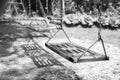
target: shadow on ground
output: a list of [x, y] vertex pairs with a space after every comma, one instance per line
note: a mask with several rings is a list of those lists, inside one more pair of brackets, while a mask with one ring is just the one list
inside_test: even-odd
[[30, 30], [28, 30], [24, 27], [23, 27], [20, 25], [16, 23], [17, 24], [4, 23], [6, 24], [0, 24], [0, 57], [3, 57], [8, 56], [15, 53], [16, 51], [14, 48], [13, 42], [14, 43], [17, 39], [21, 38], [25, 38], [23, 39], [28, 40], [34, 36], [30, 36], [30, 34], [29, 36]]

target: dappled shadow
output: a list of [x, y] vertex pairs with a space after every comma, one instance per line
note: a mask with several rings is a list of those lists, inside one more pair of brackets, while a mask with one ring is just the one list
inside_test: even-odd
[[45, 37], [49, 37], [47, 35], [39, 33], [40, 32], [36, 32], [27, 28], [26, 27], [26, 26], [21, 25], [17, 23], [10, 23], [12, 24], [8, 23], [2, 23], [4, 24], [0, 24], [0, 57], [12, 55], [11, 54], [17, 51], [13, 50], [12, 51], [11, 53], [9, 50], [9, 49], [13, 49], [13, 44], [13, 43], [19, 39], [23, 39], [27, 41], [29, 41], [33, 38]]
[[[103, 25], [101, 24], [102, 29], [104, 29], [115, 30], [119, 29], [119, 27], [115, 27], [110, 25]], [[100, 28], [100, 24], [98, 22], [94, 22], [94, 25], [98, 28]]]
[[15, 52], [15, 50], [13, 50], [12, 45], [12, 43], [11, 42], [1, 41], [0, 44], [0, 57], [2, 57], [9, 56]]
[[14, 68], [9, 68], [11, 69], [5, 70], [0, 74], [0, 80], [31, 80], [27, 78], [26, 79], [26, 75], [27, 77], [29, 72], [27, 70]]
[[53, 67], [44, 68], [37, 70], [37, 74], [36, 75], [33, 79], [34, 80], [49, 80], [47, 79], [52, 80], [81, 80], [83, 79], [79, 77], [74, 73], [76, 72], [71, 71], [73, 70], [67, 69], [64, 67], [57, 66], [53, 66]]
[[70, 28], [75, 27], [81, 25], [82, 28], [91, 28], [92, 26], [88, 24], [82, 24], [81, 22], [74, 24], [68, 24], [64, 22], [65, 25], [67, 25], [65, 26]]
[[15, 24], [3, 23], [5, 24], [0, 24], [0, 57], [3, 57], [10, 56], [10, 55], [15, 53], [16, 52], [13, 46], [14, 41], [16, 41], [16, 34], [23, 32], [18, 28], [19, 27]]
[[10, 56], [10, 55], [15, 53], [16, 52], [13, 46], [13, 43], [18, 39], [16, 38], [21, 37], [26, 36], [27, 32], [24, 27], [23, 29], [20, 25], [16, 24], [4, 23], [5, 24], [0, 24], [0, 57]]
[[84, 28], [91, 28], [93, 26], [86, 24], [84, 24], [80, 23], [81, 27]]

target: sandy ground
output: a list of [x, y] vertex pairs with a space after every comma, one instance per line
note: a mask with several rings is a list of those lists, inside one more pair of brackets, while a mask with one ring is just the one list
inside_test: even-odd
[[[118, 35], [120, 31], [118, 30], [114, 31], [108, 30], [103, 30], [102, 33], [103, 38], [105, 42], [105, 45], [107, 53], [110, 58], [110, 60], [106, 61], [89, 62], [79, 63], [72, 63], [52, 51], [46, 47], [45, 46], [45, 42], [49, 39], [47, 38], [34, 38], [35, 43], [36, 42], [49, 52], [59, 61], [66, 67], [69, 69], [73, 70], [81, 79], [82, 80], [119, 80], [120, 78], [120, 57], [119, 40], [120, 36]], [[28, 43], [33, 43], [32, 41], [28, 42], [29, 40], [29, 38], [24, 38], [20, 39], [18, 38], [17, 40], [13, 41], [1, 41], [1, 43], [3, 43], [6, 45], [10, 44], [10, 46], [8, 47], [4, 46], [4, 48], [0, 48], [1, 49], [0, 52], [1, 53], [0, 58], [0, 72], [1, 78], [0, 80], [32, 80], [32, 76], [33, 78], [36, 74], [36, 72], [38, 69], [34, 64], [32, 60], [29, 57], [25, 56], [24, 52], [20, 47], [20, 45]], [[85, 47], [88, 48], [96, 39], [97, 41], [97, 33], [98, 29], [94, 27], [92, 28], [81, 28], [79, 25], [78, 27], [70, 28], [66, 28], [65, 26], [65, 30], [68, 34], [69, 35], [72, 42]], [[11, 33], [22, 35], [24, 35], [26, 34], [24, 30], [18, 29], [16, 30], [15, 26], [11, 26], [11, 29], [9, 26], [9, 30], [8, 31], [8, 27], [1, 27], [0, 32]], [[62, 32], [59, 32], [55, 37], [54, 39], [50, 41], [51, 43], [54, 42], [59, 42], [63, 41], [66, 42], [67, 40]], [[103, 49], [102, 48], [101, 43], [98, 43], [91, 49], [98, 52], [103, 53]], [[9, 77], [11, 78], [13, 79], [9, 79]], [[15, 30], [12, 29], [13, 27]], [[21, 32], [18, 32], [19, 31]], [[23, 33], [25, 34], [22, 34]]]
[[[110, 58], [110, 60], [109, 61], [105, 61], [91, 62], [76, 63], [72, 63], [66, 60], [60, 56], [49, 50], [43, 45], [43, 47], [53, 54], [55, 57], [56, 58], [63, 64], [70, 69], [71, 69], [76, 72], [76, 74], [83, 78], [83, 80], [119, 80], [119, 72], [116, 76], [116, 69], [115, 71], [116, 65], [118, 68], [119, 64], [119, 60], [120, 62], [119, 57], [120, 57], [119, 52], [120, 52], [118, 47], [115, 47], [110, 44], [106, 44], [106, 48], [108, 55]], [[87, 40], [71, 39], [72, 41], [73, 42], [77, 44], [81, 45], [85, 47], [89, 47], [89, 44], [90, 46], [93, 42], [94, 41]], [[102, 46], [100, 46], [101, 44], [99, 43], [95, 45], [92, 49], [92, 50], [103, 53]], [[51, 43], [56, 41], [58, 42], [58, 41], [60, 42], [63, 41], [61, 42], [65, 41], [66, 43], [66, 40], [64, 39], [61, 40], [61, 39], [57, 40], [52, 40]], [[35, 41], [40, 42], [39, 44], [44, 43], [39, 41], [41, 40], [36, 39], [38, 40]]]

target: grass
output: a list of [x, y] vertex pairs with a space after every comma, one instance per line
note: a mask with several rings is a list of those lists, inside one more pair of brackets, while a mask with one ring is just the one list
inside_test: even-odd
[[[69, 37], [78, 38], [76, 39], [81, 39], [86, 40], [84, 39], [89, 40], [90, 40], [94, 41], [98, 39], [98, 31], [99, 29], [95, 27], [89, 28], [83, 28], [80, 26], [77, 27], [69, 28], [64, 27], [66, 28], [64, 28], [67, 33], [69, 36]], [[120, 35], [120, 30], [119, 29], [115, 30], [106, 29], [102, 29], [101, 34], [103, 39], [105, 43], [107, 43], [120, 47], [120, 36], [119, 33]], [[59, 36], [63, 34], [61, 32], [61, 34]]]

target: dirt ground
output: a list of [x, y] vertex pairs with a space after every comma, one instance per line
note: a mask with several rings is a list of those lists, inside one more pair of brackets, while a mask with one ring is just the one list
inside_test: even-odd
[[[79, 76], [81, 80], [120, 80], [120, 41], [119, 43], [120, 34], [119, 36], [120, 30], [115, 30], [103, 29], [102, 32], [102, 36], [104, 40], [107, 53], [110, 58], [110, 60], [106, 61], [89, 62], [77, 63], [72, 63], [52, 51], [46, 47], [45, 48], [45, 43], [48, 39], [49, 38], [42, 37], [38, 38], [34, 38], [35, 43], [36, 42], [49, 52], [59, 61], [67, 68], [73, 71]], [[31, 41], [29, 43], [34, 43], [28, 38], [26, 38], [27, 33], [25, 29], [16, 27], [16, 25], [8, 26], [9, 25], [5, 26], [1, 25], [0, 30], [1, 35], [0, 36], [2, 36], [6, 34], [6, 36], [17, 36], [17, 40], [16, 38], [11, 40], [11, 39], [0, 40], [0, 42], [3, 47], [0, 47], [0, 80], [35, 80], [32, 78], [36, 76], [36, 72], [38, 72], [38, 68], [35, 66], [33, 62], [29, 57], [25, 56], [24, 52], [20, 47], [20, 45], [28, 43], [29, 40]], [[88, 48], [93, 42], [97, 40], [97, 34], [98, 28], [94, 27], [90, 28], [83, 28], [80, 26], [71, 28], [64, 27], [64, 28], [66, 32], [69, 36], [72, 42], [85, 47]], [[49, 42], [59, 42], [64, 41], [64, 42], [68, 41], [62, 32], [60, 32]], [[97, 43], [92, 49], [92, 50], [103, 53], [103, 50], [101, 46], [101, 43]], [[12, 35], [7, 35], [8, 33]]]

